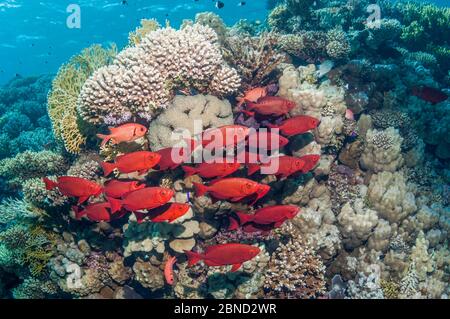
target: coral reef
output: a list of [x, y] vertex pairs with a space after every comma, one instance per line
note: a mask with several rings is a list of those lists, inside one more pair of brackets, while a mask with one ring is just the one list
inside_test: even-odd
[[79, 96], [78, 105], [78, 110], [82, 118], [89, 123], [98, 124], [121, 124], [134, 116], [149, 120], [155, 117], [159, 110], [166, 108], [175, 88], [193, 88], [211, 93], [228, 94], [235, 92], [240, 87], [240, 79], [236, 71], [224, 64], [217, 41], [219, 37], [211, 28], [196, 24], [184, 28], [178, 31], [171, 28], [160, 29], [147, 34], [137, 46], [128, 48], [119, 53], [111, 66], [106, 66], [99, 69], [84, 83]]
[[[128, 44], [120, 52], [114, 47], [90, 46], [61, 67], [51, 86], [49, 77], [15, 78], [0, 90], [0, 298], [85, 298], [94, 299], [187, 298], [342, 298], [362, 299], [447, 298], [450, 292], [449, 209], [450, 180], [449, 97], [449, 10], [429, 4], [379, 1], [384, 18], [367, 23], [367, 1], [333, 1], [289, 0], [273, 2], [266, 22], [241, 20], [230, 28], [221, 16], [210, 12], [199, 12], [193, 20], [185, 20], [178, 30], [152, 19], [143, 19], [140, 26], [128, 35]], [[101, 163], [135, 151], [160, 151], [211, 128], [237, 124], [253, 127], [271, 127], [299, 114], [316, 118], [314, 128], [288, 138], [289, 143], [269, 155], [303, 157], [303, 169], [287, 178], [249, 173], [244, 164], [231, 177], [247, 178], [270, 187], [270, 191], [253, 205], [199, 195], [199, 184], [211, 185], [214, 181], [197, 175], [187, 176], [181, 167], [164, 171], [161, 167], [138, 173], [118, 173], [104, 176]], [[99, 222], [76, 213], [76, 200], [56, 190], [46, 190], [43, 176], [53, 180], [61, 176], [80, 177], [104, 187], [113, 179], [154, 187], [170, 188], [174, 195], [167, 204], [177, 203], [186, 208], [185, 214], [170, 222], [154, 220], [155, 210], [128, 211], [124, 209], [111, 213], [112, 207], [126, 200], [99, 194], [78, 207], [85, 209], [105, 205], [108, 215]], [[296, 104], [288, 113], [275, 117], [237, 113], [238, 97], [257, 87], [265, 87], [273, 102], [286, 99]], [[233, 231], [229, 220], [274, 205], [296, 205], [300, 212], [282, 224], [245, 222]], [[253, 246], [254, 256], [233, 272], [231, 265], [206, 261], [212, 246], [237, 243]], [[116, 144], [114, 140], [99, 147], [96, 133], [105, 133], [107, 125], [114, 126], [133, 121], [149, 128], [145, 136]], [[203, 255], [196, 265], [189, 265], [186, 250]], [[173, 260], [173, 281], [165, 279], [165, 266]], [[306, 155], [320, 155], [319, 161], [312, 160]]]

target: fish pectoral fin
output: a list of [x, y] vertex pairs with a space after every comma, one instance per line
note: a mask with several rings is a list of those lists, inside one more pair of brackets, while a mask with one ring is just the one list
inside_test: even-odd
[[231, 198], [232, 203], [233, 202], [237, 202], [245, 198], [247, 196], [239, 196], [241, 197], [237, 197]]
[[143, 175], [148, 172], [147, 171], [146, 169], [145, 169], [143, 170], [139, 170], [138, 173], [139, 175]]
[[80, 197], [79, 197], [78, 201], [78, 205], [80, 205], [86, 201], [87, 199], [88, 201], [89, 196], [82, 196]]
[[281, 227], [284, 222], [285, 221], [279, 221], [275, 223], [274, 224], [274, 228], [278, 228]]
[[231, 272], [235, 272], [240, 268], [242, 264], [238, 263], [240, 264], [233, 264], [232, 269], [231, 267]]

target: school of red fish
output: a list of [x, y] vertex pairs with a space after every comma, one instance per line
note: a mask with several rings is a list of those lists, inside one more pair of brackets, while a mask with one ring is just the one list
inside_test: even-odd
[[[295, 103], [280, 97], [268, 96], [266, 87], [258, 87], [246, 92], [243, 97], [238, 97], [238, 112], [264, 119], [285, 118], [279, 125], [266, 125], [271, 129], [278, 129], [280, 134], [271, 131], [252, 134], [250, 128], [240, 125], [229, 125], [204, 131], [201, 135], [201, 143], [197, 144], [192, 139], [190, 147], [181, 149], [167, 148], [155, 152], [147, 151], [138, 151], [117, 156], [113, 163], [101, 162], [105, 178], [114, 172], [144, 174], [151, 170], [174, 170], [181, 167], [186, 177], [197, 174], [204, 179], [214, 179], [206, 184], [193, 182], [196, 196], [209, 195], [213, 202], [220, 200], [232, 202], [243, 202], [253, 206], [270, 191], [270, 186], [247, 178], [230, 176], [246, 165], [248, 177], [259, 172], [264, 175], [264, 169], [277, 159], [279, 164], [275, 172], [270, 173], [279, 178], [288, 178], [297, 174], [304, 174], [312, 170], [320, 159], [320, 155], [313, 154], [300, 157], [287, 156], [265, 157], [259, 154], [257, 150], [248, 147], [257, 144], [259, 148], [274, 152], [271, 141], [277, 140], [278, 149], [288, 145], [290, 137], [308, 132], [316, 128], [320, 123], [318, 119], [304, 115], [288, 117], [288, 112], [295, 107]], [[171, 223], [188, 212], [190, 208], [189, 202], [185, 203], [172, 202], [175, 192], [169, 188], [147, 186], [144, 182], [124, 180], [113, 178], [101, 185], [86, 179], [69, 176], [61, 176], [55, 181], [43, 178], [48, 191], [56, 188], [65, 196], [77, 198], [77, 205], [72, 206], [76, 219], [86, 218], [95, 222], [106, 222], [123, 217], [129, 212], [134, 214], [138, 223], [148, 221], [156, 223], [165, 222]], [[268, 232], [281, 226], [286, 220], [294, 218], [301, 210], [296, 206], [288, 205], [276, 205], [259, 208], [254, 213], [236, 212], [229, 216], [229, 232], [240, 228], [245, 232]], [[238, 270], [242, 264], [259, 254], [259, 248], [249, 245], [234, 243], [208, 246], [203, 253], [185, 251], [190, 266], [201, 260], [208, 266], [232, 265], [232, 271]], [[247, 149], [239, 151], [235, 158], [229, 158], [219, 161], [205, 162], [195, 165], [182, 165], [190, 159], [193, 152], [199, 145], [206, 149], [221, 147], [235, 147], [240, 143], [247, 143]], [[147, 127], [136, 123], [129, 123], [110, 129], [110, 134], [97, 134], [102, 140], [101, 145], [132, 142], [144, 136], [147, 132]], [[176, 261], [176, 257], [168, 257], [164, 271], [168, 285], [174, 283], [173, 268]], [[98, 197], [103, 194], [106, 200], [81, 206], [88, 201], [90, 197]], [[175, 150], [181, 155], [181, 161], [175, 161], [171, 156]], [[215, 142], [216, 133], [221, 133], [225, 138]], [[248, 142], [255, 139], [256, 144]]]

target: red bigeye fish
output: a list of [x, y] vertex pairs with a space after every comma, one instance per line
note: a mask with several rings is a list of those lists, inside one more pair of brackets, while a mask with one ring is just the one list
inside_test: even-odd
[[440, 90], [426, 86], [423, 86], [419, 87], [413, 87], [412, 90], [412, 95], [417, 97], [428, 102], [432, 103], [433, 105], [444, 101], [448, 99], [448, 95], [443, 92]]
[[157, 211], [161, 209], [157, 208], [149, 212], [149, 214], [154, 215], [156, 212], [157, 216], [153, 218], [151, 218], [152, 223], [153, 222], [167, 222], [171, 223], [188, 212], [190, 208], [190, 205], [186, 203], [170, 203], [170, 204], [169, 208], [159, 213]]
[[129, 173], [137, 171], [141, 174], [143, 174], [158, 164], [161, 158], [161, 155], [156, 153], [145, 151], [139, 151], [119, 156], [115, 159], [115, 163], [102, 162], [101, 165], [103, 169], [105, 176], [108, 176], [114, 169], [118, 169], [122, 173]]
[[74, 211], [76, 220], [77, 219], [81, 219], [81, 217], [86, 216], [89, 220], [97, 222], [105, 221], [108, 222], [112, 219], [111, 218], [110, 209], [111, 207], [109, 203], [102, 202], [104, 203], [97, 203], [86, 206], [83, 210], [80, 210], [80, 208], [76, 206], [73, 206], [72, 209]]
[[172, 256], [167, 259], [167, 260], [164, 267], [164, 274], [166, 282], [170, 285], [173, 285], [174, 281], [173, 267], [177, 260], [175, 256]]
[[112, 180], [108, 182], [107, 182], [103, 190], [104, 194], [109, 197], [116, 198], [120, 198], [124, 195], [128, 193], [136, 190], [145, 188], [146, 186], [143, 184], [139, 184], [139, 182], [135, 181], [126, 181]]
[[204, 254], [184, 250], [188, 258], [188, 266], [192, 266], [201, 260], [203, 260], [206, 265], [211, 266], [218, 266], [233, 265], [231, 271], [234, 272], [238, 270], [243, 263], [254, 258], [260, 253], [260, 249], [257, 247], [249, 245], [234, 243], [227, 243], [207, 247]]
[[228, 200], [232, 202], [236, 202], [247, 198], [253, 195], [257, 195], [251, 204], [253, 204], [259, 199], [266, 195], [270, 188], [270, 187], [245, 178], [225, 178], [214, 181], [208, 186], [198, 183], [193, 183], [196, 190], [196, 195], [199, 196], [209, 193], [217, 200]]
[[89, 197], [94, 196], [99, 196], [102, 192], [102, 187], [96, 183], [89, 180], [77, 177], [67, 176], [57, 177], [57, 183], [47, 178], [43, 178], [44, 183], [47, 190], [51, 190], [57, 188], [64, 195], [70, 197], [79, 197], [78, 204], [81, 204], [86, 201]]
[[245, 214], [241, 212], [236, 212], [237, 217], [238, 215], [238, 220], [230, 216], [230, 224], [228, 230], [234, 230], [243, 225], [250, 223], [254, 223], [260, 225], [267, 225], [274, 224], [274, 227], [277, 228], [281, 226], [286, 220], [294, 218], [300, 211], [299, 207], [292, 205], [277, 205], [273, 206], [269, 206], [259, 209], [253, 214]]
[[189, 159], [196, 148], [199, 144], [194, 140], [191, 139], [187, 142], [190, 143], [190, 149], [187, 147], [171, 147], [162, 149], [155, 152], [161, 156], [161, 158], [157, 166], [158, 170], [164, 171], [165, 170], [174, 170]]
[[302, 173], [304, 174], [310, 171], [316, 166], [320, 159], [320, 155], [316, 154], [308, 154], [310, 155], [306, 155], [299, 158], [301, 160], [305, 163], [301, 170]]
[[[261, 170], [260, 174], [269, 175], [275, 175], [281, 178], [286, 178], [297, 172], [302, 172], [307, 160], [300, 158], [288, 156], [280, 156], [278, 157], [270, 158], [268, 162], [260, 164], [248, 164], [248, 175], [252, 175], [259, 170]], [[260, 169], [264, 167], [266, 169]]]
[[97, 137], [102, 139], [101, 146], [104, 146], [110, 139], [114, 144], [118, 144], [122, 142], [130, 142], [142, 137], [146, 134], [147, 130], [145, 126], [135, 123], [129, 123], [113, 128], [109, 128], [111, 134], [107, 135], [101, 134], [97, 134]]
[[247, 145], [251, 148], [256, 150], [257, 149], [274, 150], [279, 149], [283, 147], [289, 143], [288, 139], [278, 134], [271, 132], [266, 132], [268, 131], [263, 132], [258, 131], [258, 132], [249, 135], [247, 142]]
[[184, 215], [189, 211], [190, 205], [186, 203], [167, 203], [163, 205], [154, 209], [150, 210], [146, 213], [134, 212], [134, 214], [139, 224], [143, 222], [147, 218], [152, 222], [167, 222], [171, 223], [180, 217]]
[[289, 137], [292, 136], [305, 133], [315, 128], [320, 124], [319, 120], [313, 117], [305, 115], [300, 115], [291, 118], [284, 121], [279, 125], [273, 125], [269, 124], [268, 127], [273, 128], [278, 128], [282, 134]]
[[280, 97], [272, 96], [267, 96], [258, 100], [257, 103], [247, 103], [247, 109], [243, 112], [248, 115], [252, 116], [256, 113], [261, 115], [272, 116], [281, 116], [286, 114], [293, 109], [296, 105], [296, 103], [292, 101]]
[[258, 101], [260, 99], [268, 95], [267, 88], [265, 87], [257, 87], [252, 89], [245, 92], [243, 97], [237, 97], [238, 103], [237, 107], [241, 107], [244, 103], [252, 102], [254, 103]]
[[209, 149], [220, 148], [231, 146], [235, 146], [241, 142], [245, 141], [250, 132], [250, 128], [240, 125], [228, 125], [217, 128], [209, 129], [202, 133], [202, 144], [205, 149]]
[[108, 200], [111, 205], [112, 213], [113, 213], [119, 210], [123, 207], [128, 211], [135, 211], [147, 209], [153, 209], [157, 207], [161, 206], [165, 204], [172, 198], [174, 194], [173, 190], [167, 188], [157, 187], [148, 187], [126, 194], [121, 200], [112, 198], [108, 198]]
[[222, 178], [227, 176], [237, 171], [240, 167], [240, 163], [235, 161], [231, 162], [223, 159], [224, 163], [202, 163], [194, 167], [186, 166], [182, 166], [182, 168], [185, 172], [185, 177], [191, 176], [196, 174], [204, 178]]

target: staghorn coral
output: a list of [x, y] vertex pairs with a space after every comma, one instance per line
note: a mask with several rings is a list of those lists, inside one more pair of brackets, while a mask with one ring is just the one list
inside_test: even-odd
[[282, 234], [280, 239], [279, 245], [271, 257], [265, 275], [265, 280], [264, 289], [267, 297], [284, 298], [316, 298], [321, 296], [325, 293], [324, 268], [322, 261], [315, 253], [313, 248], [300, 234], [291, 224], [285, 224], [281, 230]]
[[116, 58], [113, 65], [100, 68], [85, 82], [81, 91], [78, 102], [78, 112], [85, 121], [95, 124], [117, 124], [128, 120], [132, 117], [139, 117], [148, 121], [153, 118], [163, 109], [167, 107], [175, 89], [193, 88], [201, 91], [219, 94], [234, 92], [239, 88], [240, 80], [236, 72], [224, 64], [217, 41], [217, 35], [211, 28], [197, 24], [187, 26], [181, 30], [169, 28], [160, 29], [147, 34], [139, 45], [123, 50]]
[[277, 50], [276, 43], [277, 42], [275, 34], [271, 33], [262, 33], [258, 37], [238, 36], [228, 37], [224, 43], [223, 54], [226, 61], [231, 65], [235, 66], [238, 73], [242, 79], [242, 85], [244, 90], [268, 84], [273, 80], [271, 79], [279, 64], [284, 61], [285, 56]]
[[63, 65], [59, 70], [52, 83], [52, 88], [48, 96], [48, 113], [51, 120], [54, 134], [56, 138], [63, 141], [67, 151], [71, 153], [79, 153], [82, 147], [86, 142], [86, 136], [82, 131], [83, 125], [77, 115], [77, 100], [84, 83], [88, 78], [95, 71], [101, 67], [110, 63], [116, 54], [116, 48], [113, 44], [110, 49], [105, 49], [98, 45], [94, 45], [85, 49], [78, 55], [71, 58], [68, 63]]

